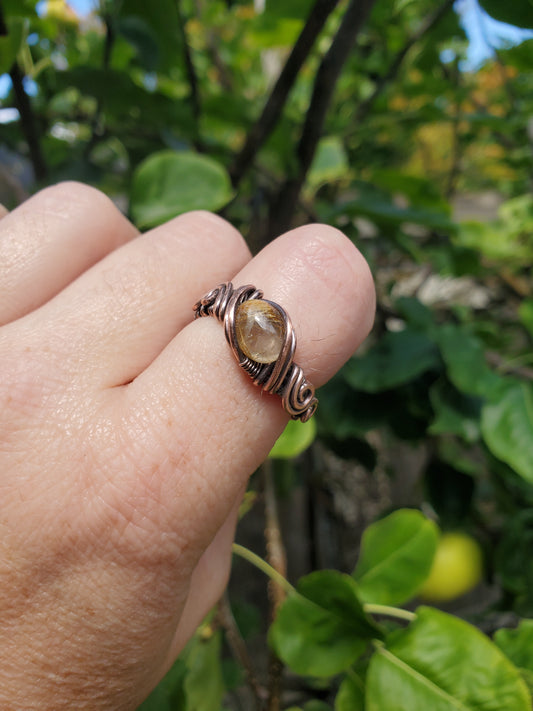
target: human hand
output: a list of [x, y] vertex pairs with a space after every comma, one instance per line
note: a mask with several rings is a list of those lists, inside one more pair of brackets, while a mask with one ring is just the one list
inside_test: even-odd
[[0, 220], [0, 472], [0, 709], [135, 709], [157, 683], [226, 586], [238, 505], [248, 477], [266, 456], [288, 420], [279, 397], [264, 394], [237, 365], [224, 338], [222, 325], [212, 318], [193, 320], [192, 305], [207, 291], [222, 281], [254, 284], [288, 311], [298, 336], [296, 359], [313, 385], [323, 384], [349, 357], [370, 329], [374, 311], [374, 289], [366, 263], [350, 242], [335, 229], [317, 225], [301, 227], [277, 239], [252, 260], [244, 241], [227, 222], [203, 211], [186, 214], [141, 236], [102, 193], [78, 184], [63, 184], [43, 191]]

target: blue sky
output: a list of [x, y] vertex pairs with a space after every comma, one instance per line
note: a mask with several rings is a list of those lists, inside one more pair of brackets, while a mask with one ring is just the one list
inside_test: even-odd
[[[462, 68], [467, 71], [475, 71], [489, 58], [494, 55], [494, 50], [519, 43], [526, 39], [533, 38], [533, 31], [519, 28], [494, 20], [481, 8], [476, 0], [456, 0], [455, 7], [461, 18], [461, 23], [469, 41], [467, 57]], [[511, 2], [514, 0], [501, 0]]]

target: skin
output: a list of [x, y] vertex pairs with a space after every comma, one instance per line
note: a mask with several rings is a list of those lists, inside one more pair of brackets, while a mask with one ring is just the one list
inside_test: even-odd
[[43, 190], [11, 213], [0, 212], [0, 688], [0, 708], [32, 710], [135, 709], [165, 673], [227, 583], [238, 506], [248, 478], [266, 456], [288, 420], [278, 397], [263, 394], [237, 365], [224, 338], [222, 326], [213, 318], [192, 320], [192, 304], [221, 281], [255, 284], [289, 312], [298, 338], [296, 360], [316, 387], [326, 382], [352, 354], [371, 328], [375, 305], [372, 279], [363, 257], [341, 233], [325, 225], [308, 225], [283, 235], [252, 259], [242, 237], [223, 219], [205, 212], [187, 213], [141, 236], [104, 195], [86, 186], [70, 182]]

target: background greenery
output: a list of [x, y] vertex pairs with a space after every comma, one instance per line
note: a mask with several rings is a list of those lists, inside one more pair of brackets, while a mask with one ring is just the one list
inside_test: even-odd
[[[241, 230], [255, 251], [288, 227], [317, 219], [337, 226], [352, 238], [372, 266], [378, 293], [377, 323], [366, 346], [321, 393], [316, 425], [292, 428], [252, 482], [242, 510], [237, 563], [230, 594], [204, 624], [172, 671], [141, 708], [149, 710], [289, 709], [353, 711], [531, 710], [533, 681], [533, 453], [533, 291], [530, 272], [533, 253], [533, 40], [501, 50], [477, 72], [462, 71], [467, 42], [450, 0], [266, 0], [265, 7], [247, 0], [102, 0], [98, 12], [82, 20], [61, 0], [53, 0], [38, 14], [35, 0], [0, 0], [0, 73], [10, 74], [11, 86], [2, 106], [18, 108], [18, 119], [0, 126], [0, 194], [10, 208], [43, 185], [65, 179], [84, 180], [107, 192], [142, 230], [192, 208], [219, 210]], [[468, 595], [436, 607], [419, 606], [419, 593], [431, 569], [441, 531], [458, 530], [479, 542], [483, 552], [484, 580]], [[482, 0], [496, 18], [524, 27], [533, 27], [532, 0]], [[270, 575], [270, 598], [258, 589], [249, 562]]]

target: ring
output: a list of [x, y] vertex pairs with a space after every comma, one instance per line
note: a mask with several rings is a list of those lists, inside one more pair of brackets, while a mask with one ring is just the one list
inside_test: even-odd
[[291, 321], [281, 306], [263, 298], [263, 292], [250, 285], [234, 288], [230, 281], [219, 285], [208, 293], [193, 306], [195, 317], [214, 316], [224, 325], [225, 336], [238, 363], [251, 377], [255, 385], [261, 386], [264, 391], [281, 396], [284, 408], [291, 418], [306, 422], [315, 412], [318, 404], [314, 386], [305, 378], [302, 368], [293, 361], [296, 344], [296, 338]]

